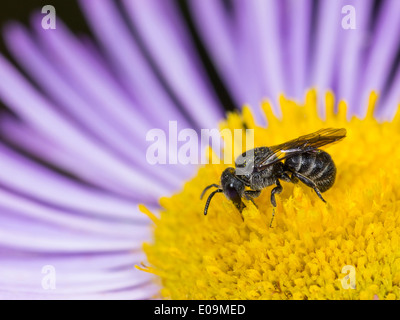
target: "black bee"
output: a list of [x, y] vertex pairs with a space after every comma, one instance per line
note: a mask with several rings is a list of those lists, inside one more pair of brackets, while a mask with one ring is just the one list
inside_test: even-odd
[[218, 188], [210, 194], [205, 205], [204, 214], [206, 215], [212, 198], [217, 193], [223, 192], [227, 198], [233, 202], [241, 213], [245, 206], [241, 198], [252, 201], [261, 194], [262, 189], [275, 184], [271, 192], [271, 203], [273, 207], [273, 218], [276, 205], [275, 194], [281, 193], [283, 189], [280, 180], [295, 183], [299, 180], [306, 185], [314, 190], [320, 199], [325, 202], [321, 194], [331, 188], [335, 181], [336, 173], [336, 167], [330, 155], [317, 148], [342, 140], [346, 135], [346, 129], [335, 129], [327, 128], [272, 147], [259, 147], [245, 152], [235, 160], [235, 168], [230, 167], [224, 170], [221, 177], [220, 185], [214, 184], [207, 186], [201, 194], [201, 199], [209, 188], [214, 187]]

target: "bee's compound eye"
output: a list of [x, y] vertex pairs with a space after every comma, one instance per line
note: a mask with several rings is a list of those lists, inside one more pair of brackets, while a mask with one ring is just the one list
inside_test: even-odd
[[232, 201], [237, 199], [240, 198], [240, 197], [236, 189], [235, 189], [233, 184], [231, 184], [226, 188], [225, 193], [230, 200], [232, 200]]

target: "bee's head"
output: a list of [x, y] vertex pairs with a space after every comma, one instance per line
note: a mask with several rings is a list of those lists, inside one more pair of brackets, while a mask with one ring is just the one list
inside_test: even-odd
[[241, 213], [245, 206], [241, 199], [243, 195], [245, 188], [245, 183], [238, 178], [235, 173], [235, 169], [230, 167], [224, 170], [221, 176], [221, 186], [216, 184], [212, 184], [206, 187], [201, 194], [200, 199], [202, 199], [206, 191], [212, 187], [218, 188], [210, 194], [207, 200], [204, 211], [204, 215], [207, 215], [209, 205], [212, 199], [216, 193], [224, 193], [227, 198], [233, 202]]
[[223, 192], [228, 199], [232, 201], [239, 210], [241, 212], [245, 206], [242, 201], [242, 197], [245, 189], [245, 183], [239, 179], [235, 173], [235, 168], [230, 167], [225, 169], [221, 176], [221, 185]]

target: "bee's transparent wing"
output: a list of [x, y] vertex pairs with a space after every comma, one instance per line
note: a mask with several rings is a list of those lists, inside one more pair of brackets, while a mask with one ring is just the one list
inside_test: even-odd
[[323, 146], [337, 142], [343, 139], [346, 135], [346, 129], [342, 128], [339, 129], [328, 128], [324, 129], [321, 129], [313, 133], [307, 135], [301, 136], [295, 139], [275, 146], [269, 147], [270, 151], [266, 156], [259, 161], [256, 165], [258, 172], [267, 166], [280, 161], [299, 154], [312, 151], [317, 149]]

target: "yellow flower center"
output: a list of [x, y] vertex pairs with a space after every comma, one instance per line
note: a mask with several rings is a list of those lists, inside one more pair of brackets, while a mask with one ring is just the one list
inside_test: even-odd
[[336, 182], [323, 196], [328, 203], [323, 203], [312, 189], [301, 183], [296, 184], [282, 182], [283, 192], [276, 196], [277, 204], [273, 228], [269, 227], [272, 214], [270, 195], [272, 187], [265, 188], [259, 197], [255, 199], [256, 207], [249, 201], [243, 200], [246, 206], [241, 215], [235, 206], [222, 193], [216, 194], [210, 205], [207, 216], [203, 215], [206, 197], [200, 200], [200, 195], [204, 188], [213, 183], [219, 184], [221, 174], [228, 164], [209, 164], [200, 168], [196, 177], [186, 183], [182, 191], [169, 198], [161, 198], [160, 203], [162, 208], [158, 219], [144, 205], [139, 208], [154, 220], [154, 237], [152, 242], [144, 245], [150, 267], [138, 268], [156, 274], [160, 281], [162, 297], [173, 299], [385, 299], [400, 298], [400, 130], [398, 115], [393, 121], [380, 123], [372, 115], [377, 95], [371, 92], [367, 115], [364, 119], [346, 119], [346, 105], [342, 100], [338, 105], [338, 111], [334, 113], [334, 97], [331, 92], [326, 95], [325, 121], [318, 116], [316, 91], [308, 91], [303, 106], [281, 97], [280, 101], [282, 113], [280, 119], [274, 116], [267, 101], [262, 106], [268, 121], [267, 129], [254, 124], [250, 110], [245, 107], [241, 115], [232, 112], [222, 124], [220, 128], [239, 129], [245, 126], [254, 130], [255, 146], [272, 146], [327, 127], [347, 128], [347, 137], [342, 141], [325, 149], [332, 156], [337, 168]]

